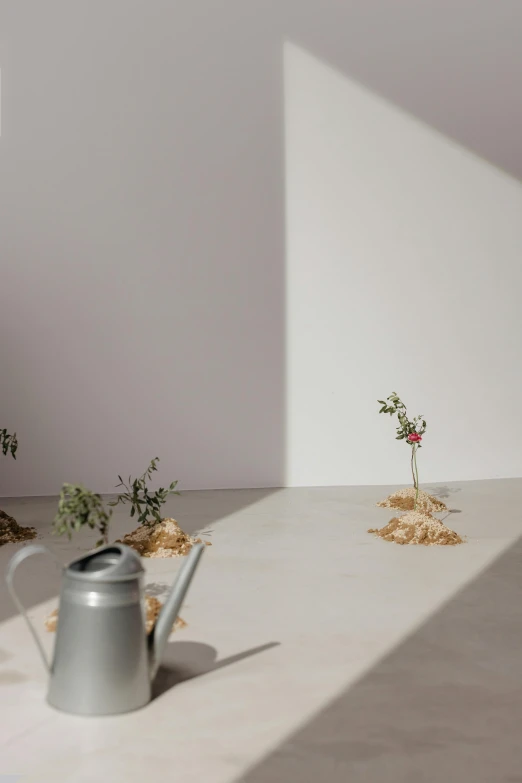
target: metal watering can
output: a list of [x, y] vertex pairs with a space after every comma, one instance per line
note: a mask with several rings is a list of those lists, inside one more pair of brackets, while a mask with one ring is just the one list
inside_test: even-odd
[[82, 715], [106, 715], [129, 712], [145, 705], [151, 700], [151, 685], [159, 666], [167, 641], [204, 549], [203, 543], [193, 546], [151, 632], [146, 634], [143, 595], [143, 567], [139, 556], [130, 548], [120, 543], [100, 548], [72, 562], [63, 572], [56, 637], [53, 661], [49, 663], [37, 633], [30, 621], [14, 589], [13, 576], [19, 564], [32, 554], [51, 553], [44, 545], [30, 545], [17, 552], [9, 563], [6, 579], [9, 590], [18, 609], [26, 621], [50, 676], [48, 703], [61, 711]]

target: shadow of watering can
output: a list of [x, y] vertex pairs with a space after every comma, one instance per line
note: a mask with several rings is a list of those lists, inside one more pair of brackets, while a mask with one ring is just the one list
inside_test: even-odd
[[123, 713], [140, 708], [150, 702], [152, 682], [160, 665], [162, 655], [172, 628], [204, 549], [204, 544], [194, 545], [172, 588], [152, 631], [146, 635], [143, 583], [144, 570], [139, 556], [130, 548], [120, 543], [100, 548], [71, 563], [63, 572], [54, 656], [50, 665], [38, 636], [14, 590], [13, 579], [17, 566], [30, 555], [51, 552], [41, 545], [29, 545], [15, 554], [9, 563], [6, 579], [9, 590], [18, 609], [26, 621], [50, 676], [48, 703], [63, 712], [84, 715], [105, 715]]

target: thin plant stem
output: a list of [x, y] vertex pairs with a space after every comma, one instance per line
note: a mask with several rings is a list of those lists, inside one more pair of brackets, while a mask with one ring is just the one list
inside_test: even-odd
[[414, 507], [414, 511], [416, 511], [418, 502], [419, 490], [418, 470], [416, 454], [417, 450], [416, 444], [413, 448], [413, 459], [415, 471], [415, 478], [416, 494]]
[[411, 468], [413, 480], [413, 483], [414, 489], [417, 489], [417, 484], [414, 467], [415, 443], [414, 445], [412, 442], [411, 449], [412, 447], [411, 462]]

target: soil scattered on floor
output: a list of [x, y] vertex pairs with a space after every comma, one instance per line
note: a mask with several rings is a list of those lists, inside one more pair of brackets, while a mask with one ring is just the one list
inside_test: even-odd
[[372, 533], [385, 540], [404, 545], [455, 545], [464, 543], [463, 539], [456, 533], [447, 527], [441, 520], [437, 519], [430, 514], [412, 511], [400, 517], [395, 517], [384, 527], [380, 529], [369, 529], [368, 533]]
[[[162, 603], [156, 597], [145, 595], [146, 631], [149, 634], [156, 622], [162, 607]], [[48, 632], [55, 632], [57, 628], [58, 618], [58, 609], [56, 609], [45, 619], [45, 627]], [[172, 632], [177, 631], [187, 626], [187, 623], [180, 617], [178, 617], [172, 627]]]
[[10, 543], [17, 543], [36, 538], [37, 533], [35, 529], [31, 527], [24, 527], [19, 525], [13, 517], [0, 510], [0, 546]]
[[134, 549], [141, 557], [160, 558], [165, 558], [185, 556], [189, 553], [193, 545], [197, 543], [205, 543], [208, 547], [212, 544], [207, 541], [203, 542], [200, 538], [192, 537], [183, 531], [174, 519], [170, 518], [164, 520], [160, 523], [149, 526], [144, 524], [117, 541]]
[[[391, 508], [406, 511], [413, 511], [415, 503], [416, 491], [413, 487], [398, 490], [387, 498], [377, 504], [380, 507]], [[429, 514], [440, 512], [447, 512], [449, 508], [442, 502], [424, 491], [419, 490], [417, 506], [417, 511]]]

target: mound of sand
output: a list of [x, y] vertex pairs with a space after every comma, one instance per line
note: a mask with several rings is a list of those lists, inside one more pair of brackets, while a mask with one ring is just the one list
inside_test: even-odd
[[387, 541], [391, 541], [403, 545], [407, 544], [418, 545], [455, 545], [465, 543], [460, 536], [430, 514], [412, 511], [400, 517], [393, 518], [383, 529], [372, 529], [368, 531]]
[[[197, 543], [203, 543], [200, 538], [191, 537], [180, 528], [176, 520], [170, 518], [151, 526], [143, 525], [124, 537], [116, 543], [122, 543], [134, 549], [141, 557], [164, 558], [186, 556], [190, 551], [193, 545]], [[207, 546], [211, 546], [210, 542], [204, 542]]]
[[[156, 597], [150, 596], [145, 596], [146, 620], [146, 630], [148, 634], [151, 631], [155, 624], [163, 605]], [[172, 628], [172, 633], [187, 626], [187, 623], [182, 618], [178, 616]]]
[[0, 510], [0, 546], [10, 543], [17, 543], [35, 538], [37, 534], [35, 529], [31, 527], [23, 527], [18, 524], [15, 519], [4, 512]]
[[[415, 503], [416, 491], [413, 487], [399, 490], [377, 504], [380, 507], [397, 509], [405, 511], [413, 511]], [[419, 490], [417, 506], [417, 511], [429, 514], [440, 512], [447, 512], [448, 510], [446, 505], [436, 498], [421, 490]]]
[[[145, 595], [146, 626], [146, 630], [149, 634], [156, 622], [163, 604], [155, 597]], [[45, 625], [47, 632], [55, 632], [57, 628], [58, 618], [58, 609], [56, 609], [46, 618]], [[188, 624], [179, 616], [172, 627], [172, 633], [185, 627]]]

